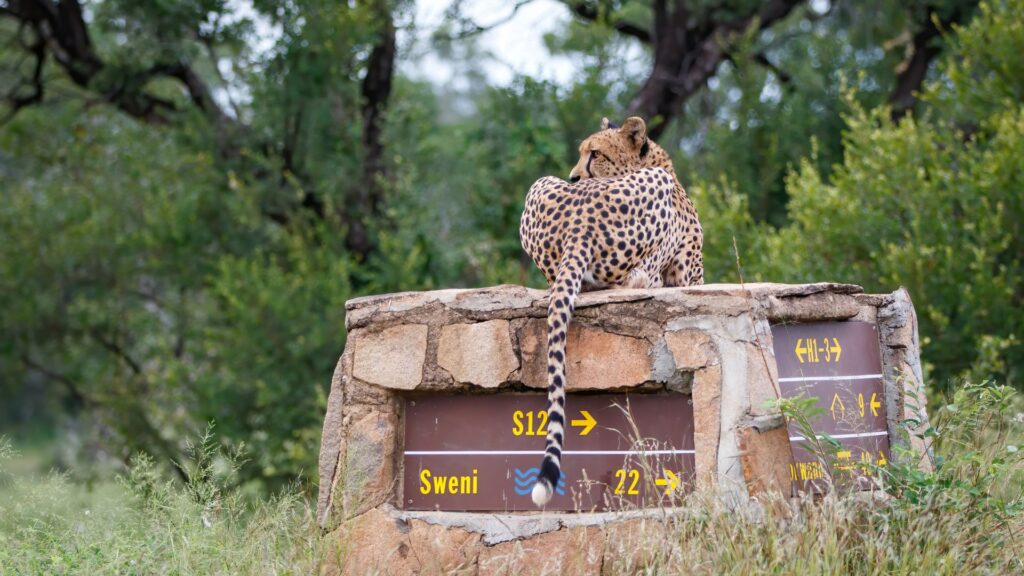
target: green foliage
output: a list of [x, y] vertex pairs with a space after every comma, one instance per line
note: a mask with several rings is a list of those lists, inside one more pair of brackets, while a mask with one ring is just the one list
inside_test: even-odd
[[[351, 294], [349, 259], [329, 231], [307, 225], [284, 235], [259, 214], [259, 199], [228, 174], [234, 194], [224, 194], [210, 158], [110, 112], [77, 117], [67, 131], [51, 131], [42, 139], [34, 129], [50, 119], [29, 110], [3, 135], [4, 150], [17, 151], [24, 177], [15, 180], [8, 200], [0, 209], [0, 228], [9, 240], [0, 247], [0, 277], [5, 367], [41, 371], [54, 377], [57, 391], [67, 395], [73, 411], [89, 409], [115, 438], [115, 456], [123, 460], [135, 450], [151, 450], [165, 461], [179, 458], [183, 439], [209, 419], [221, 422], [225, 443], [248, 442], [259, 454], [245, 474], [279, 485], [313, 469], [326, 383], [343, 341], [344, 302]], [[54, 151], [62, 158], [59, 166], [51, 164]]]
[[[196, 448], [196, 460], [186, 466], [196, 473], [185, 487], [167, 480], [162, 468], [146, 455], [135, 458], [129, 474], [118, 483], [104, 482], [91, 491], [69, 481], [68, 476], [20, 477], [0, 486], [0, 572], [18, 574], [309, 574], [315, 572], [321, 556], [320, 532], [310, 505], [293, 488], [265, 501], [252, 503], [229, 483], [239, 463], [231, 454], [213, 449], [212, 437], [206, 434]], [[7, 457], [0, 452], [0, 471]]]
[[[952, 574], [965, 572], [1008, 573], [1021, 571], [1024, 561], [1016, 536], [1024, 525], [1024, 498], [1020, 489], [1024, 476], [1024, 457], [1018, 447], [1024, 439], [1024, 426], [1019, 417], [1020, 399], [1015, 389], [1005, 386], [966, 383], [957, 389], [950, 401], [933, 416], [932, 425], [922, 427], [920, 419], [909, 419], [903, 424], [907, 432], [924, 442], [926, 453], [899, 448], [886, 466], [870, 465], [869, 470], [886, 493], [849, 492], [840, 488], [841, 476], [827, 474], [823, 481], [829, 492], [821, 501], [806, 497], [794, 510], [781, 502], [768, 501], [769, 509], [775, 512], [753, 526], [735, 526], [730, 533], [739, 540], [720, 549], [703, 542], [696, 548], [709, 561], [735, 561], [747, 571], [775, 570], [792, 571], [798, 565], [816, 573], [835, 571], [865, 573], [917, 573], [923, 571]], [[812, 426], [821, 415], [812, 398], [783, 399], [775, 403], [806, 438], [813, 438]], [[822, 441], [807, 445], [829, 470], [838, 444], [826, 435]], [[709, 524], [743, 521], [731, 514], [721, 519], [711, 515]], [[704, 538], [693, 532], [684, 533], [682, 549], [693, 554], [688, 537]], [[751, 549], [769, 551], [764, 558], [750, 554]], [[932, 470], [921, 469], [921, 463], [931, 459], [934, 463]]]
[[[371, 3], [256, 0], [249, 16], [220, 0], [145, 3], [107, 0], [90, 3], [92, 41], [107, 67], [94, 88], [103, 91], [159, 62], [188, 59], [245, 129], [220, 131], [199, 113], [177, 114], [170, 125], [152, 126], [87, 101], [53, 66], [46, 75], [56, 77], [42, 106], [23, 109], [0, 128], [0, 238], [0, 392], [3, 423], [79, 426], [120, 467], [142, 449], [161, 463], [183, 460], [188, 436], [215, 420], [225, 450], [248, 444], [251, 456], [236, 483], [271, 489], [315, 470], [320, 420], [332, 368], [344, 344], [344, 301], [359, 294], [510, 282], [542, 287], [544, 280], [518, 247], [518, 221], [526, 191], [539, 175], [567, 175], [581, 139], [596, 129], [602, 115], [618, 120], [649, 72], [651, 54], [608, 24], [649, 22], [650, 2], [596, 2], [599, 26], [576, 20], [544, 39], [552, 52], [578, 63], [576, 73], [555, 82], [520, 76], [506, 86], [490, 86], [487, 70], [496, 64], [471, 40], [437, 44], [438, 53], [464, 71], [468, 87], [437, 86], [408, 76], [422, 47], [407, 35], [383, 128], [384, 197], [379, 216], [365, 220], [376, 248], [364, 259], [347, 252], [344, 219], [365, 186], [361, 84], [371, 44], [381, 31]], [[916, 303], [928, 380], [936, 391], [965, 375], [975, 382], [994, 376], [1018, 388], [1024, 361], [1023, 194], [1024, 102], [1024, 1], [986, 2], [969, 23], [949, 28], [933, 45], [951, 47], [930, 73], [917, 114], [895, 125], [885, 105], [923, 10], [934, 8], [940, 20], [971, 3], [959, 0], [904, 3], [873, 1], [805, 5], [769, 30], [748, 30], [731, 45], [729, 59], [658, 140], [669, 151], [704, 224], [707, 281], [843, 281], [884, 293], [904, 284]], [[4, 82], [31, 68], [6, 44], [0, 51]], [[183, 109], [192, 109], [178, 83], [166, 80], [148, 88]], [[409, 1], [390, 4], [402, 33], [415, 31]], [[747, 7], [694, 2], [693, 17]], [[15, 39], [16, 25], [3, 18], [0, 32]]]
[[[1019, 16], [1024, 4], [1018, 0], [995, 0], [981, 3], [978, 15], [970, 25], [956, 28], [951, 40], [957, 55], [946, 62], [944, 72], [951, 86], [935, 85], [928, 98], [939, 101], [939, 109], [964, 123], [983, 123], [991, 116], [999, 116], [999, 112], [1019, 107], [1024, 97], [1024, 66], [1019, 55], [1024, 48], [1024, 20]], [[994, 126], [988, 126], [989, 131], [996, 131]]]
[[1024, 436], [1024, 428], [1016, 415], [1022, 403], [1016, 389], [987, 383], [975, 384], [968, 383], [955, 391], [951, 399], [934, 413], [931, 426], [921, 428], [916, 421], [908, 422], [910, 433], [923, 441], [935, 456], [935, 472], [928, 474], [917, 469], [917, 463], [924, 455], [911, 453], [900, 454], [888, 472], [888, 483], [893, 493], [912, 504], [929, 506], [939, 510], [963, 510], [970, 515], [989, 519], [996, 523], [1006, 523], [1024, 514], [1024, 501], [1020, 487], [1024, 477], [1024, 453], [1020, 449]]
[[798, 434], [807, 440], [803, 443], [804, 449], [815, 456], [822, 465], [822, 469], [825, 474], [824, 480], [827, 484], [838, 485], [835, 469], [837, 454], [842, 448], [842, 444], [830, 435], [816, 432], [820, 419], [825, 413], [825, 409], [818, 405], [818, 399], [814, 397], [806, 397], [801, 392], [800, 396], [789, 398], [779, 398], [770, 403], [772, 410], [781, 413], [789, 425], [795, 426]]
[[894, 82], [898, 65], [905, 55], [897, 47], [882, 48], [907, 29], [912, 11], [899, 3], [874, 0], [848, 3], [831, 2], [827, 13], [817, 13], [813, 4], [795, 11], [785, 22], [763, 33], [751, 29], [735, 42], [729, 62], [724, 63], [704, 94], [685, 103], [685, 116], [667, 133], [666, 141], [680, 141], [685, 155], [682, 168], [687, 180], [715, 180], [725, 174], [748, 199], [750, 212], [756, 221], [780, 225], [787, 221], [787, 173], [807, 157], [827, 177], [832, 165], [843, 158], [842, 115], [849, 107], [842, 94], [844, 85], [856, 90], [854, 98], [858, 104], [871, 109], [884, 102]]
[[278, 255], [262, 251], [244, 257], [224, 256], [209, 281], [208, 294], [217, 307], [206, 321], [199, 349], [203, 351], [204, 373], [197, 375], [195, 418], [218, 421], [221, 436], [233, 443], [249, 444], [256, 468], [247, 474], [274, 480], [276, 485], [294, 479], [296, 472], [310, 473], [317, 458], [320, 429], [318, 422], [326, 404], [325, 374], [329, 375], [343, 346], [344, 303], [351, 295], [349, 280], [350, 267], [345, 256], [327, 245], [292, 237]]
[[[736, 235], [747, 280], [806, 282], [827, 279], [857, 283], [872, 291], [889, 291], [900, 284], [906, 287], [916, 302], [924, 357], [939, 387], [972, 368], [993, 370], [980, 377], [1000, 377], [1017, 386], [1024, 359], [1018, 335], [1024, 331], [1024, 275], [1021, 258], [1024, 253], [1024, 197], [1019, 192], [1024, 185], [1020, 159], [1024, 153], [1024, 111], [1021, 100], [999, 96], [979, 100], [965, 97], [979, 87], [965, 76], [963, 62], [974, 62], [970, 75], [1000, 85], [987, 94], [1008, 94], [1015, 90], [1012, 79], [1002, 80], [1005, 67], [999, 56], [1019, 45], [1024, 11], [1019, 1], [984, 6], [984, 16], [959, 32], [947, 68], [951, 82], [937, 82], [929, 89], [934, 111], [893, 124], [886, 107], [866, 110], [850, 97], [843, 142], [844, 158], [827, 176], [817, 165], [816, 155], [802, 161], [787, 179], [789, 223], [773, 231], [758, 227], [735, 207], [742, 200], [711, 187], [707, 204], [697, 203], [711, 246], [706, 257], [710, 281], [734, 278], [735, 256], [723, 249], [724, 239], [716, 236], [719, 230]], [[962, 121], [978, 119], [967, 136]], [[962, 114], [962, 119], [942, 114], [944, 109]], [[986, 68], [985, 62], [999, 62], [997, 69]], [[988, 359], [979, 363], [979, 349]]]

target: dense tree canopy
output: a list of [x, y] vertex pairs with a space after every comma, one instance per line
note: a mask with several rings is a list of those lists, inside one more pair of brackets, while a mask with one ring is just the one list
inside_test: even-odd
[[[135, 2], [124, 0], [0, 0], [0, 237], [0, 389], [3, 421], [63, 423], [91, 458], [102, 445], [119, 462], [138, 449], [179, 460], [185, 437], [215, 419], [222, 443], [252, 447], [244, 478], [271, 486], [313, 470], [327, 383], [343, 343], [344, 300], [364, 293], [510, 282], [544, 284], [520, 249], [516, 229], [526, 190], [542, 174], [567, 175], [579, 140], [598, 127], [600, 117], [642, 113], [674, 161], [705, 223], [708, 282], [740, 280], [734, 239], [745, 280], [854, 282], [881, 292], [906, 284], [917, 304], [930, 383], [938, 389], [966, 373], [1022, 385], [1024, 165], [1024, 1], [849, 1], [567, 0], [558, 6], [565, 24], [546, 38], [548, 49], [575, 62], [575, 75], [557, 83], [522, 75], [501, 86], [490, 80], [478, 42], [489, 26], [465, 16], [466, 1], [451, 4], [448, 22], [424, 45], [412, 2], [305, 0]], [[448, 57], [473, 86], [463, 93], [404, 75], [402, 65], [431, 50]]]

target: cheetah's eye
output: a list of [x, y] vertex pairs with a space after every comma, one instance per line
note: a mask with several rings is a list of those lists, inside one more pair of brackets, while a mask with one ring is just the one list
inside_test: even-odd
[[596, 159], [599, 155], [600, 153], [596, 150], [592, 150], [590, 155], [591, 159]]

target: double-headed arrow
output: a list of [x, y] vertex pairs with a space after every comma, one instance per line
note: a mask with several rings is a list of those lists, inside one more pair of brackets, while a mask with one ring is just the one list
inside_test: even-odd
[[819, 361], [819, 351], [825, 351], [826, 355], [826, 362], [839, 362], [842, 353], [842, 349], [837, 338], [832, 337], [830, 343], [828, 337], [823, 338], [824, 346], [819, 348], [817, 339], [808, 338], [806, 340], [802, 338], [797, 339], [794, 352], [798, 361], [802, 364], [808, 361], [813, 363]]

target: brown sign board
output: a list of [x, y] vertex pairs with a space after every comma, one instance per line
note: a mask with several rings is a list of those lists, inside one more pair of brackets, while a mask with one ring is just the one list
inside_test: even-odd
[[[546, 430], [546, 396], [541, 394], [499, 394], [495, 395], [410, 397], [406, 399], [402, 507], [411, 510], [484, 511], [536, 511], [530, 496], [542, 461]], [[693, 409], [691, 396], [680, 394], [569, 395], [566, 400], [567, 430], [562, 455], [563, 476], [547, 510], [585, 511], [659, 505], [675, 494], [692, 488], [695, 467]]]
[[[827, 434], [843, 445], [836, 454], [832, 477], [839, 478], [838, 472], [848, 471], [851, 478], [862, 479], [871, 468], [867, 464], [884, 465], [891, 459], [888, 432], [878, 331], [874, 323], [847, 321], [773, 325], [772, 330], [775, 356], [778, 369], [780, 391], [783, 397], [812, 396], [824, 413], [811, 426], [818, 437]], [[810, 439], [802, 437], [796, 424], [791, 422], [789, 429], [794, 458], [790, 476], [795, 486], [800, 489], [821, 492], [824, 472], [821, 460], [811, 448]]]

